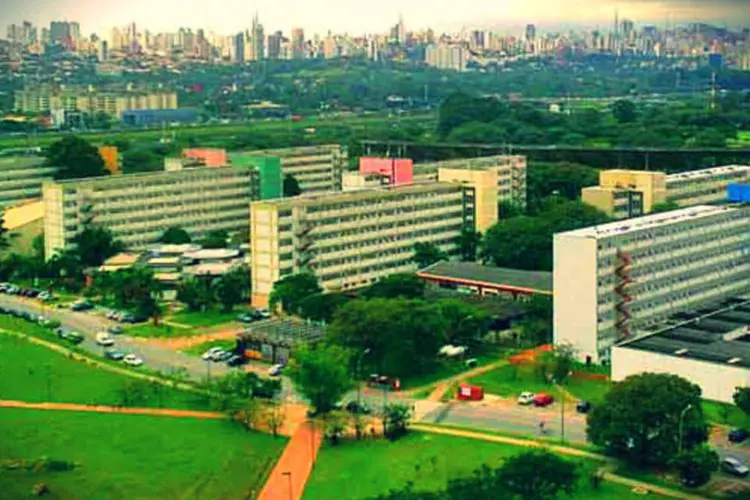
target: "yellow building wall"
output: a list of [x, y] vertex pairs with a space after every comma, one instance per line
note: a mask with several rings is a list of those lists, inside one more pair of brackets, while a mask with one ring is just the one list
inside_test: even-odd
[[475, 190], [476, 216], [475, 214], [476, 230], [484, 234], [491, 227], [498, 222], [498, 173], [497, 169], [476, 170], [468, 169], [456, 169], [440, 167], [438, 170], [438, 182], [456, 182], [471, 185]]
[[4, 227], [8, 230], [13, 230], [31, 223], [44, 217], [44, 203], [40, 200], [35, 200], [24, 204], [8, 208], [3, 211]]
[[614, 212], [614, 191], [610, 189], [605, 189], [599, 186], [595, 186], [582, 189], [582, 201], [590, 205], [611, 216]]
[[600, 187], [605, 188], [620, 188], [643, 192], [643, 207], [644, 213], [649, 213], [653, 205], [666, 201], [666, 174], [662, 172], [634, 171], [629, 170], [608, 170], [600, 172]]
[[106, 168], [111, 174], [115, 174], [120, 173], [119, 156], [118, 149], [113, 146], [100, 146], [98, 149], [99, 153], [103, 160]]

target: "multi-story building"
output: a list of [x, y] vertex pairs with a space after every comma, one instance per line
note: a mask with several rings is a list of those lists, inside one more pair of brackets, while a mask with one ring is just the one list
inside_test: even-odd
[[129, 250], [141, 250], [156, 242], [165, 229], [176, 226], [183, 228], [195, 238], [200, 238], [214, 230], [225, 230], [230, 233], [241, 231], [247, 227], [250, 202], [258, 197], [257, 169], [253, 167], [229, 167], [225, 168], [201, 168], [43, 183], [43, 196], [45, 207], [45, 252], [47, 259], [68, 247], [77, 233], [89, 222], [108, 228]]
[[27, 201], [27, 200], [40, 198], [42, 189], [42, 183], [52, 179], [56, 171], [55, 167], [46, 166], [44, 157], [37, 156], [14, 156], [0, 158], [0, 209]]
[[728, 185], [734, 183], [745, 183], [750, 181], [750, 166], [732, 165], [667, 175], [662, 172], [623, 170], [609, 170], [600, 172], [600, 185], [582, 189], [582, 200], [617, 219], [639, 216], [650, 212], [654, 205], [668, 201], [674, 202], [681, 207], [705, 204], [722, 203], [726, 201], [726, 190]]
[[468, 49], [461, 45], [438, 44], [428, 46], [425, 53], [425, 61], [427, 65], [441, 69], [448, 69], [462, 72], [466, 70], [469, 56]]
[[368, 285], [390, 274], [417, 270], [413, 257], [415, 243], [431, 242], [449, 254], [457, 254], [459, 236], [466, 230], [475, 230], [475, 188], [457, 183], [426, 183], [360, 191], [301, 196], [288, 199], [256, 202], [251, 205], [251, 238], [253, 303], [259, 306], [266, 305], [274, 283], [284, 276], [304, 271], [311, 271], [318, 277], [323, 288], [329, 291], [352, 289]]
[[[497, 170], [498, 202], [508, 202], [520, 207], [526, 207], [527, 189], [526, 173], [527, 169], [527, 160], [525, 156], [500, 155], [487, 157], [466, 158], [429, 163], [414, 164], [414, 182], [435, 181], [439, 180], [439, 170], [453, 171], [464, 170], [468, 171], [481, 170]], [[454, 176], [459, 174], [454, 172]]]
[[296, 179], [303, 193], [321, 192], [335, 190], [341, 190], [341, 174], [348, 161], [347, 151], [339, 145], [320, 145], [316, 146], [289, 148], [270, 150], [261, 150], [230, 154], [232, 160], [235, 164], [240, 157], [279, 157], [283, 176], [290, 175]]
[[94, 114], [101, 112], [119, 118], [128, 110], [157, 110], [178, 109], [177, 93], [171, 92], [130, 91], [100, 91], [90, 87], [62, 88], [54, 88], [47, 86], [39, 87], [28, 87], [15, 93], [15, 109], [20, 111], [33, 112], [78, 111]]
[[746, 292], [750, 289], [750, 233], [747, 229], [750, 218], [750, 209], [721, 206], [697, 206], [558, 234], [554, 235], [554, 331], [555, 343], [571, 343], [582, 359], [598, 360], [607, 359], [610, 349], [616, 342], [634, 337], [637, 331], [656, 325], [672, 315]]

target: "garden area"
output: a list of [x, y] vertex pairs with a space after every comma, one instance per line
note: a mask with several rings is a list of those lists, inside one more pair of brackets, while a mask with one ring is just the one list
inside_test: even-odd
[[[0, 490], [5, 498], [26, 498], [37, 483], [44, 483], [50, 490], [49, 498], [255, 498], [286, 443], [286, 439], [245, 430], [224, 420], [202, 420], [131, 415], [98, 414], [12, 409], [3, 409], [0, 413], [0, 428], [14, 429], [0, 440]], [[43, 457], [49, 457], [48, 466], [34, 470], [26, 461], [37, 461]]]
[[[503, 460], [521, 453], [525, 449], [513, 446], [458, 437], [412, 432], [395, 442], [380, 440], [367, 440], [355, 443], [345, 443], [338, 446], [324, 445], [304, 494], [304, 499], [335, 498], [360, 499], [371, 498], [386, 494], [391, 490], [403, 489], [410, 481], [415, 491], [437, 491], [445, 488], [450, 479], [472, 475], [472, 471], [485, 464], [491, 467], [498, 467]], [[582, 500], [591, 498], [616, 500], [641, 497], [626, 487], [605, 482], [595, 491], [588, 478], [598, 464], [590, 461], [577, 460], [580, 477], [573, 498]]]
[[109, 371], [69, 358], [64, 354], [32, 343], [25, 339], [0, 333], [0, 380], [4, 381], [0, 386], [0, 398], [30, 402], [58, 402], [88, 404], [115, 405], [123, 404], [128, 398], [137, 402], [137, 406], [203, 410], [210, 409], [206, 396], [178, 390]]

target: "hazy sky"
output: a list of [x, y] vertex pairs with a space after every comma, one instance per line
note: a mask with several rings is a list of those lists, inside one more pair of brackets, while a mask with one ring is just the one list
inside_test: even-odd
[[504, 28], [534, 23], [543, 26], [580, 24], [605, 27], [611, 26], [615, 8], [619, 9], [621, 19], [627, 17], [639, 23], [659, 23], [701, 20], [734, 26], [745, 23], [750, 24], [750, 0], [633, 0], [616, 2], [612, 0], [475, 0], [471, 2], [456, 0], [382, 0], [363, 2], [339, 0], [112, 0], [0, 0], [0, 30], [9, 24], [29, 20], [39, 25], [48, 25], [51, 20], [74, 20], [80, 22], [83, 34], [97, 33], [107, 35], [112, 26], [122, 26], [134, 21], [153, 32], [175, 30], [181, 26], [204, 29], [227, 34], [237, 32], [250, 26], [253, 12], [257, 10], [267, 31], [279, 29], [287, 32], [294, 26], [302, 26], [309, 32], [382, 33], [397, 22], [399, 13], [403, 15], [408, 30], [430, 26], [441, 30], [456, 31], [464, 27]]

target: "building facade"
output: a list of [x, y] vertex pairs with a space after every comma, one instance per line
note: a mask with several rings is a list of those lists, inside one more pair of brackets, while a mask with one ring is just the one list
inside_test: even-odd
[[253, 168], [202, 168], [44, 183], [43, 198], [45, 206], [45, 254], [47, 259], [68, 247], [77, 233], [88, 223], [98, 224], [112, 231], [114, 237], [122, 242], [128, 250], [141, 250], [157, 242], [162, 233], [170, 227], [181, 227], [190, 233], [193, 238], [200, 238], [215, 230], [225, 230], [230, 233], [244, 230], [247, 226], [250, 202], [257, 198], [257, 170]]
[[291, 175], [296, 179], [303, 193], [310, 193], [332, 191], [340, 191], [342, 187], [341, 180], [342, 172], [345, 168], [348, 161], [347, 151], [339, 145], [321, 145], [315, 146], [251, 151], [231, 154], [232, 163], [240, 161], [241, 157], [273, 157], [280, 158], [283, 176]]
[[42, 183], [52, 179], [56, 171], [56, 168], [45, 165], [45, 159], [40, 156], [13, 156], [0, 158], [0, 208], [16, 205], [30, 200], [40, 198], [42, 189]]
[[455, 183], [431, 183], [333, 194], [304, 196], [288, 199], [252, 203], [251, 209], [251, 239], [253, 304], [260, 306], [266, 305], [274, 283], [284, 276], [304, 271], [313, 271], [326, 291], [339, 291], [363, 287], [393, 273], [414, 271], [417, 267], [413, 260], [414, 244], [429, 241], [451, 255], [458, 251], [458, 239], [464, 230], [474, 230], [475, 193], [473, 188]]
[[[527, 158], [523, 156], [499, 155], [486, 157], [466, 158], [429, 163], [415, 164], [413, 176], [415, 182], [435, 181], [439, 180], [439, 170], [443, 169], [452, 171], [465, 170], [469, 171], [490, 169], [497, 171], [497, 186], [498, 202], [507, 202], [522, 208], [526, 206], [527, 196]], [[455, 173], [451, 175], [459, 175]]]
[[469, 57], [468, 49], [461, 45], [451, 44], [439, 44], [427, 46], [425, 54], [425, 63], [430, 66], [440, 69], [452, 70], [462, 72], [466, 70]]
[[657, 325], [674, 314], [743, 293], [750, 288], [750, 233], [747, 229], [750, 218], [750, 209], [716, 206], [697, 206], [558, 234], [554, 235], [554, 342], [572, 344], [581, 358], [596, 361], [609, 358], [609, 350], [615, 343], [634, 337], [638, 331]]
[[734, 183], [747, 183], [750, 179], [750, 166], [732, 165], [667, 175], [662, 172], [657, 172], [626, 170], [609, 170], [600, 172], [600, 185], [582, 189], [582, 200], [615, 218], [620, 219], [639, 216], [651, 212], [654, 205], [666, 202], [675, 202], [680, 208], [696, 205], [722, 203], [726, 202], [726, 190], [728, 185]]

